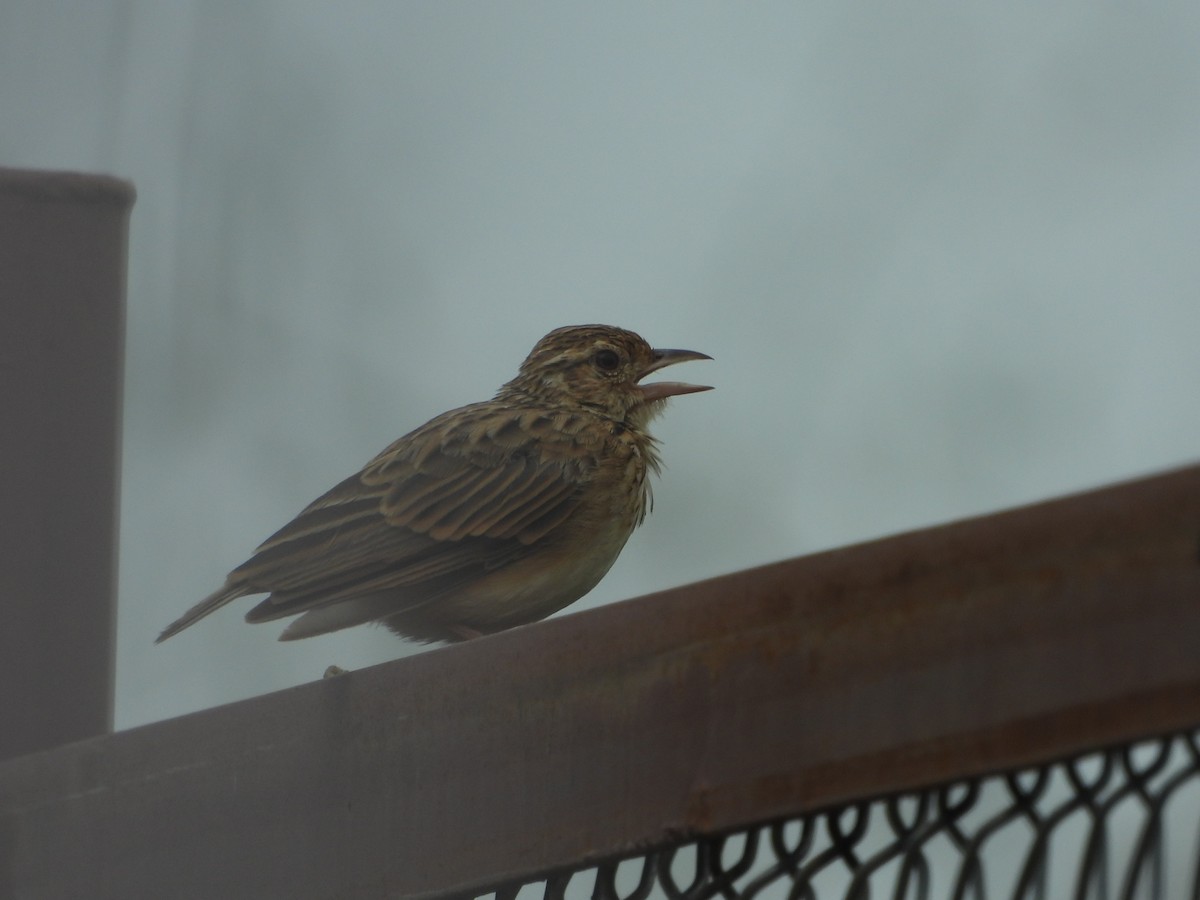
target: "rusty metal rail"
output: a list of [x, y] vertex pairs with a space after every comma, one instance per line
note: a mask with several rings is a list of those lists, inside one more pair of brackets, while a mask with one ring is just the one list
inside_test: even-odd
[[22, 897], [386, 897], [460, 894], [841, 804], [1028, 766], [1200, 725], [1200, 466], [1050, 502], [745, 571], [197, 714], [0, 763], [0, 895]]

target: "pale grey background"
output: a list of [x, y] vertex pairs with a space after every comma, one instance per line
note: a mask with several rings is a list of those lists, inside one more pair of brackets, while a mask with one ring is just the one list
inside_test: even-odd
[[717, 359], [678, 372], [718, 390], [677, 400], [657, 428], [668, 464], [654, 516], [581, 608], [776, 559], [1007, 506], [1195, 460], [1200, 449], [1196, 396], [1200, 373], [1200, 4], [913, 3], [898, 7], [787, 3], [357, 3], [8, 0], [0, 10], [0, 164], [113, 172], [137, 183], [130, 268], [117, 715], [122, 728], [317, 678], [328, 662], [354, 668], [419, 650], [373, 628], [282, 646], [275, 626], [244, 626], [245, 600], [158, 648], [152, 637], [306, 503], [399, 435], [444, 409], [489, 396], [547, 329], [595, 320], [634, 328], [659, 345], [704, 349]]

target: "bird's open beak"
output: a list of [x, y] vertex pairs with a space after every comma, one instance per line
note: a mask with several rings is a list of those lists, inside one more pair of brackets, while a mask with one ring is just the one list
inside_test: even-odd
[[[639, 386], [645, 401], [661, 400], [671, 396], [712, 390], [712, 386], [703, 386], [677, 382], [659, 382]], [[713, 358], [697, 351], [673, 349], [655, 349], [653, 362], [642, 373], [640, 377], [644, 377], [663, 368], [677, 363], [696, 360], [708, 360]]]

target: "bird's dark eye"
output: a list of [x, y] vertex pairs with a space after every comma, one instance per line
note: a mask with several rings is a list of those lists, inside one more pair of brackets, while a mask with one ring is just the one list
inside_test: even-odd
[[616, 352], [610, 349], [600, 349], [594, 356], [594, 362], [598, 369], [604, 372], [613, 372], [620, 366], [620, 357]]

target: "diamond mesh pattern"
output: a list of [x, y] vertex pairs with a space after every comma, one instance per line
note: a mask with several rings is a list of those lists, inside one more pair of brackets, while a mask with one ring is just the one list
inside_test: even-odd
[[807, 900], [887, 898], [977, 900], [986, 898], [1200, 900], [1200, 730], [1090, 753], [1035, 768], [935, 786], [919, 792], [870, 800], [720, 835], [699, 837], [637, 856], [501, 887], [487, 896], [498, 900], [548, 898], [619, 900], [727, 898], [781, 898]]

